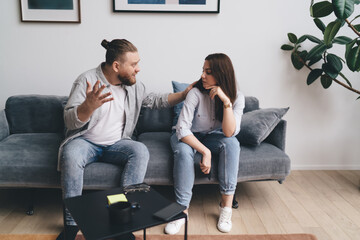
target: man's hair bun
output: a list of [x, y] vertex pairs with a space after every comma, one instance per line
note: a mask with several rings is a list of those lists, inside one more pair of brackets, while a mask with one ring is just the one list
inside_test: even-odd
[[101, 41], [101, 45], [106, 49], [106, 64], [111, 66], [114, 61], [119, 61], [124, 62], [124, 55], [128, 52], [137, 52], [137, 49], [132, 43], [125, 39], [114, 39], [110, 42], [105, 39]]
[[106, 49], [108, 49], [109, 45], [109, 42], [108, 41], [104, 39], [101, 43], [102, 46]]

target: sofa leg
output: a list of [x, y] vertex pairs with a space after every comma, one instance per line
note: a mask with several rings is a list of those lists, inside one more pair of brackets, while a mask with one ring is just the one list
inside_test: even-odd
[[238, 203], [235, 198], [235, 195], [234, 195], [232, 204], [232, 208], [237, 209], [239, 207]]
[[279, 184], [282, 184], [283, 182], [283, 180], [278, 180]]
[[26, 214], [30, 216], [34, 214], [34, 195], [35, 195], [34, 193], [35, 189], [27, 189], [26, 194], [26, 199], [27, 207]]
[[34, 214], [34, 208], [33, 204], [29, 204], [28, 208], [27, 209], [26, 214], [30, 216]]

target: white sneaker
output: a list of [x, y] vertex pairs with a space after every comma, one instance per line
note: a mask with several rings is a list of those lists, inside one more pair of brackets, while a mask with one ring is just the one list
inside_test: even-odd
[[183, 218], [176, 220], [168, 223], [165, 228], [165, 233], [168, 234], [172, 235], [178, 233], [180, 230], [183, 224], [184, 226], [185, 222], [185, 219]]
[[231, 231], [232, 225], [231, 216], [232, 218], [232, 209], [229, 207], [225, 207], [223, 208], [219, 207], [220, 213], [220, 214], [217, 226], [218, 230], [222, 232], [227, 233]]

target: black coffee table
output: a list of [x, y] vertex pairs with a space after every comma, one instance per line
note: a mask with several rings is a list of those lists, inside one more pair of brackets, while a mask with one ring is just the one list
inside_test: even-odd
[[98, 239], [107, 239], [117, 237], [121, 237], [126, 238], [127, 235], [132, 235], [132, 232], [143, 230], [144, 240], [146, 239], [146, 228], [155, 226], [179, 219], [185, 218], [185, 224], [184, 239], [187, 240], [187, 215], [183, 213], [180, 214], [168, 221], [161, 220], [152, 216], [157, 211], [170, 204], [170, 201], [151, 188], [149, 192], [137, 192], [139, 191], [128, 193], [126, 196], [129, 202], [136, 202], [140, 204], [140, 209], [134, 209], [131, 222], [124, 224], [117, 224], [114, 222], [110, 221], [108, 206], [107, 201], [107, 196], [109, 195], [122, 193], [122, 187], [109, 190], [96, 192], [85, 194], [81, 196], [70, 198], [64, 200], [65, 205], [72, 215], [82, 233], [87, 240]]

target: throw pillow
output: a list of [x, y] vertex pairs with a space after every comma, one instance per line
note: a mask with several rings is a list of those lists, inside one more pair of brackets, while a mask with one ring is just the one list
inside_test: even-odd
[[289, 108], [269, 108], [267, 109], [261, 109], [248, 112], [243, 114], [241, 122], [241, 128], [239, 133], [237, 137], [241, 144], [254, 145], [259, 145], [272, 131], [277, 125], [280, 121], [283, 116], [285, 115]]
[[[184, 91], [189, 85], [188, 83], [181, 83], [174, 81], [172, 81], [173, 91], [175, 93]], [[174, 106], [174, 113], [173, 124], [171, 125], [175, 126], [176, 125], [183, 106], [183, 102], [181, 102]]]

